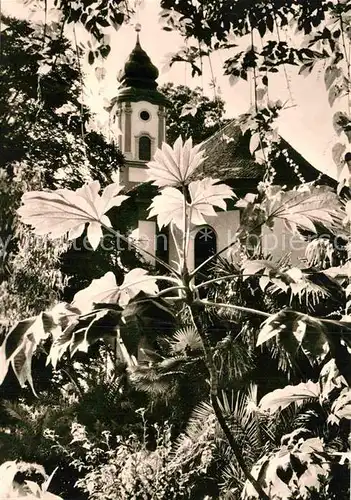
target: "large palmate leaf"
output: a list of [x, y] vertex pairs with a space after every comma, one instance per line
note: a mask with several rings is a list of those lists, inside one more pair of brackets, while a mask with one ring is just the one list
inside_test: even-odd
[[273, 224], [275, 217], [283, 220], [288, 230], [296, 232], [298, 228], [316, 233], [317, 231], [315, 224], [321, 225], [331, 230], [335, 230], [342, 226], [343, 213], [341, 205], [338, 197], [332, 190], [325, 186], [316, 186], [304, 185], [289, 191], [284, 191], [278, 186], [272, 186], [266, 190], [266, 197], [260, 207], [266, 212], [267, 222]]
[[93, 308], [94, 304], [119, 304], [121, 307], [127, 305], [129, 301], [142, 291], [147, 294], [154, 295], [159, 291], [156, 282], [157, 278], [148, 275], [146, 270], [140, 268], [136, 268], [125, 275], [123, 282], [120, 286], [117, 285], [115, 275], [111, 272], [107, 272], [102, 278], [94, 279], [88, 287], [78, 292], [74, 297], [72, 305], [77, 308], [82, 312], [90, 312]]
[[297, 403], [302, 403], [305, 399], [318, 398], [320, 394], [320, 385], [309, 380], [308, 382], [299, 384], [295, 386], [287, 386], [282, 389], [278, 389], [264, 396], [259, 403], [259, 407], [262, 411], [266, 411], [273, 413], [278, 410], [282, 410], [294, 402]]
[[183, 194], [178, 189], [171, 187], [167, 187], [162, 190], [160, 194], [154, 197], [149, 209], [150, 212], [148, 218], [157, 217], [157, 222], [159, 227], [168, 226], [171, 222], [181, 229], [184, 227], [184, 207], [186, 203]]
[[80, 236], [83, 232], [86, 224], [88, 224], [87, 236], [92, 247], [96, 249], [102, 236], [102, 225], [111, 226], [110, 219], [105, 215], [113, 206], [119, 206], [128, 196], [118, 195], [123, 187], [117, 183], [112, 184], [106, 187], [100, 197], [100, 184], [97, 180], [74, 191], [67, 189], [60, 189], [52, 192], [36, 191], [25, 193], [22, 198], [23, 205], [17, 211], [21, 218], [22, 222], [33, 226], [35, 233], [39, 235], [47, 235], [53, 239], [61, 237], [68, 233], [68, 238], [72, 240]]
[[224, 210], [226, 209], [226, 204], [225, 199], [235, 198], [235, 195], [230, 187], [225, 184], [217, 184], [218, 179], [206, 178], [202, 180], [189, 183], [189, 190], [191, 198], [191, 202], [189, 208], [189, 218], [191, 223], [195, 225], [202, 225], [207, 223], [203, 216], [215, 216], [216, 214], [214, 207], [220, 208]]
[[197, 168], [201, 165], [204, 160], [204, 153], [200, 151], [201, 145], [192, 146], [192, 138], [190, 138], [183, 144], [182, 138], [178, 137], [174, 144], [173, 149], [166, 143], [162, 143], [162, 149], [157, 149], [153, 159], [155, 160], [148, 163], [148, 178], [153, 181], [153, 184], [159, 187], [167, 187], [185, 185], [190, 177]]
[[265, 260], [246, 260], [242, 263], [243, 281], [247, 280], [250, 276], [258, 274], [259, 280], [259, 285], [262, 291], [268, 290], [270, 294], [279, 293], [285, 293], [290, 294], [290, 298], [297, 297], [301, 303], [310, 303], [315, 306], [321, 298], [325, 299], [329, 297], [330, 293], [327, 288], [314, 283], [310, 278], [309, 273], [295, 267], [288, 268], [279, 263], [275, 263]]
[[149, 218], [156, 216], [159, 228], [169, 225], [171, 222], [182, 230], [184, 229], [184, 216], [186, 216], [188, 224], [198, 225], [202, 225], [206, 224], [205, 216], [216, 216], [216, 212], [214, 206], [225, 210], [226, 206], [225, 199], [229, 199], [235, 196], [230, 187], [224, 184], [217, 184], [218, 180], [209, 178], [203, 180], [190, 182], [188, 187], [190, 195], [190, 202], [186, 200], [183, 194], [178, 189], [171, 187], [167, 187], [158, 195], [154, 197], [149, 209], [150, 211]]

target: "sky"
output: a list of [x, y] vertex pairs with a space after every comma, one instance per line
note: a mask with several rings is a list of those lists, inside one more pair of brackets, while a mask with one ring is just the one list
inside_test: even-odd
[[[176, 33], [162, 30], [159, 20], [160, 7], [159, 0], [144, 0], [142, 7], [138, 9], [136, 16], [128, 25], [124, 25], [117, 31], [111, 31], [111, 53], [106, 60], [98, 63], [98, 69], [91, 67], [85, 60], [83, 66], [86, 76], [86, 85], [88, 90], [86, 100], [95, 112], [100, 112], [105, 101], [116, 95], [118, 87], [117, 75], [136, 43], [135, 23], [140, 23], [142, 27], [140, 35], [141, 44], [160, 71], [159, 84], [170, 82], [187, 85], [191, 87], [199, 86], [203, 88], [205, 94], [214, 97], [213, 90], [210, 86], [211, 74], [208, 61], [204, 60], [203, 77], [192, 78], [190, 68], [184, 63], [177, 63], [171, 68], [167, 67], [166, 62], [170, 54], [184, 45], [184, 40]], [[307, 77], [297, 76], [297, 70], [287, 68], [287, 74], [270, 76], [269, 93], [273, 100], [281, 99], [287, 106], [278, 122], [279, 133], [309, 161], [318, 169], [334, 177], [336, 176], [336, 168], [331, 155], [332, 146], [339, 140], [332, 126], [332, 114], [340, 108], [330, 109], [325, 88], [322, 68]], [[210, 57], [217, 85], [217, 91], [226, 104], [226, 116], [232, 118], [248, 110], [253, 88], [252, 82], [240, 82], [231, 87], [228, 77], [223, 75], [224, 54], [216, 53]], [[2, 0], [2, 7], [5, 12], [24, 18], [30, 17], [34, 20], [42, 18], [42, 12], [33, 14], [28, 7], [23, 7], [21, 0]], [[76, 36], [79, 42], [87, 43], [87, 35], [83, 30], [76, 28]], [[97, 75], [101, 77], [101, 73], [105, 76], [98, 81]]]

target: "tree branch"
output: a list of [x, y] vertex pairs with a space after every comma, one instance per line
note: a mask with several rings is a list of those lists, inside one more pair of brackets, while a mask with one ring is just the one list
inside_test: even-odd
[[200, 304], [211, 307], [226, 308], [238, 311], [245, 312], [261, 316], [268, 318], [272, 316], [271, 314], [258, 310], [251, 308], [229, 304], [223, 303], [218, 303], [210, 301], [204, 300], [198, 300], [195, 304]]

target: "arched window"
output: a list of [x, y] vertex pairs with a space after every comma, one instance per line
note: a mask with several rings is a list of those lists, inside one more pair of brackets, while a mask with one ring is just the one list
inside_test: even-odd
[[[167, 263], [169, 262], [169, 235], [168, 228], [161, 228], [163, 229], [157, 231], [156, 238], [156, 256], [163, 261]], [[163, 269], [157, 261], [156, 263], [156, 268], [160, 270], [162, 272], [164, 272], [164, 267]]]
[[[195, 237], [194, 246], [194, 260], [195, 268], [201, 264], [211, 256], [217, 252], [217, 239], [215, 231], [209, 226], [203, 226], [197, 233]], [[208, 279], [209, 269], [207, 266], [204, 266], [196, 278], [196, 282], [199, 283]]]
[[144, 161], [148, 161], [151, 160], [151, 139], [147, 136], [141, 136], [139, 139], [139, 159]]

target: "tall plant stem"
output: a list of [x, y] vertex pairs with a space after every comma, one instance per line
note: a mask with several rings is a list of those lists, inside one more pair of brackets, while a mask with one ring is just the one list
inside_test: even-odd
[[238, 444], [227, 423], [225, 415], [223, 413], [218, 401], [218, 387], [219, 383], [218, 378], [218, 373], [213, 359], [211, 346], [206, 333], [203, 329], [200, 319], [200, 308], [202, 305], [192, 301], [189, 296], [188, 305], [193, 324], [202, 341], [205, 357], [206, 364], [210, 377], [210, 398], [213, 409], [219, 424], [223, 432], [226, 437], [238, 463], [247, 480], [250, 481], [257, 492], [261, 500], [270, 500], [268, 495], [264, 491], [258, 481], [252, 475], [246, 464], [239, 445]]

